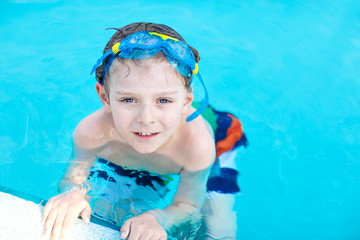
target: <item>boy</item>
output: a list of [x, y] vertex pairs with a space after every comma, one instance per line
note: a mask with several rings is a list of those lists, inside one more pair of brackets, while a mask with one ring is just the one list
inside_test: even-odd
[[[121, 239], [167, 239], [167, 233], [175, 234], [181, 225], [195, 219], [204, 202], [208, 178], [216, 154], [212, 130], [210, 126], [200, 115], [207, 105], [207, 100], [196, 111], [191, 105], [194, 97], [189, 83], [195, 75], [202, 81], [196, 65], [199, 60], [198, 52], [186, 44], [182, 37], [172, 29], [164, 25], [147, 23], [134, 23], [119, 29], [110, 40], [104, 50], [104, 54], [95, 66], [97, 81], [96, 88], [103, 108], [83, 119], [76, 128], [73, 137], [74, 151], [72, 160], [60, 185], [60, 190], [64, 193], [50, 199], [43, 211], [44, 236], [54, 239], [64, 236], [77, 217], [81, 216], [85, 222], [89, 222], [92, 207], [96, 215], [121, 226]], [[176, 193], [164, 209], [163, 199], [171, 190], [168, 182], [174, 181], [175, 176], [179, 176]], [[194, 234], [195, 229], [191, 229], [189, 234]], [[181, 236], [181, 231], [176, 236]]]

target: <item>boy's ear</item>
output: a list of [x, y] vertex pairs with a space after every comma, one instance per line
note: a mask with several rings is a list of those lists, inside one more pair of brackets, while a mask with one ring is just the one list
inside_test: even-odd
[[101, 83], [97, 82], [96, 85], [96, 90], [101, 101], [104, 107], [105, 112], [110, 113], [111, 113], [111, 110], [109, 100], [105, 91], [104, 87]]
[[191, 105], [194, 99], [193, 90], [192, 86], [191, 88], [190, 86], [188, 90], [187, 88], [187, 92], [185, 101], [183, 109], [183, 114], [184, 114], [188, 113], [190, 108], [191, 108]]

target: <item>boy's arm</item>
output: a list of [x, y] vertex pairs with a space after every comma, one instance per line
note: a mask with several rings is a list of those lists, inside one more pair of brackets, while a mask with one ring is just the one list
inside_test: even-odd
[[70, 162], [64, 175], [59, 184], [59, 192], [65, 192], [75, 188], [83, 187], [84, 182], [85, 183], [88, 176], [90, 172], [90, 170], [97, 158], [97, 155], [98, 149], [87, 149], [79, 147], [73, 140], [73, 153], [70, 159]]
[[197, 171], [182, 170], [180, 174], [180, 179], [177, 191], [174, 197], [172, 204], [168, 206], [164, 209], [157, 209], [149, 211], [167, 231], [172, 232], [173, 228], [190, 221], [199, 217], [200, 211], [205, 199], [206, 188], [206, 184], [211, 167], [207, 167], [207, 168]]
[[86, 195], [88, 191], [83, 185], [96, 158], [98, 152], [102, 149], [101, 145], [92, 138], [94, 132], [89, 130], [94, 128], [89, 128], [81, 122], [78, 126], [74, 133], [73, 140], [73, 153], [70, 159], [70, 164], [67, 169], [65, 174], [59, 185], [60, 192], [65, 192], [50, 199], [44, 208], [43, 212], [42, 223], [44, 226], [44, 235], [47, 239], [51, 236], [52, 240], [54, 238], [63, 237], [70, 228], [75, 222], [78, 216], [81, 216], [83, 220], [87, 223], [90, 221], [91, 208]]
[[90, 170], [96, 160], [98, 155], [102, 150], [106, 141], [104, 131], [101, 127], [102, 125], [98, 124], [99, 120], [98, 114], [96, 113], [87, 117], [80, 122], [76, 128], [73, 135], [73, 152], [69, 162], [70, 162], [68, 167], [62, 179], [59, 184], [59, 191], [63, 192], [71, 190], [74, 186], [77, 187], [82, 186], [86, 180], [90, 172]]
[[196, 127], [196, 131], [194, 131], [196, 137], [195, 139], [191, 137], [188, 139], [192, 139], [191, 144], [187, 147], [188, 151], [184, 151], [183, 155], [186, 159], [184, 167], [180, 174], [180, 179], [177, 190], [172, 203], [164, 209], [157, 209], [149, 211], [168, 232], [174, 232], [181, 224], [195, 221], [200, 217], [200, 210], [202, 207], [206, 196], [207, 182], [216, 155], [215, 142], [211, 133], [212, 132], [211, 127], [206, 123], [206, 124], [209, 135], [203, 134], [199, 134], [199, 129], [201, 128]]
[[209, 174], [215, 158], [215, 146], [212, 138], [208, 138], [202, 141], [194, 141], [192, 144], [191, 149], [186, 157], [187, 160], [182, 171], [180, 173], [180, 178], [176, 194], [175, 195], [172, 204], [163, 209], [157, 209], [149, 211], [168, 232], [174, 232], [181, 224], [196, 220], [200, 215], [200, 210], [204, 202], [206, 194], [206, 185]]
[[83, 150], [74, 144], [74, 148], [70, 163], [64, 176], [59, 185], [59, 190], [62, 194], [52, 197], [45, 206], [43, 212], [42, 223], [44, 226], [44, 235], [47, 240], [51, 234], [51, 239], [65, 236], [69, 229], [75, 222], [78, 216], [81, 216], [84, 222], [88, 223], [90, 220], [91, 207], [87, 199], [87, 193], [89, 189], [85, 188], [83, 183], [85, 182], [92, 164], [93, 159], [97, 160], [92, 153], [92, 151]]

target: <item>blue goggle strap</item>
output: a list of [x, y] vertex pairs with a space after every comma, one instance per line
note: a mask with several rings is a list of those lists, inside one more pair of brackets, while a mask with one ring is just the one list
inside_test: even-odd
[[200, 107], [186, 119], [186, 122], [189, 122], [193, 120], [198, 117], [198, 116], [202, 114], [203, 111], [207, 108], [209, 100], [208, 93], [202, 78], [199, 71], [198, 73], [197, 71], [196, 77], [197, 75], [203, 87], [205, 94], [204, 99]]
[[102, 57], [98, 59], [96, 63], [93, 67], [90, 74], [91, 75], [95, 72], [96, 68], [100, 65], [105, 58], [112, 54], [113, 54], [113, 52], [111, 48], [110, 50], [109, 50], [105, 53], [104, 53]]
[[103, 78], [101, 83], [103, 86], [105, 78], [109, 68], [112, 62], [116, 57], [115, 53], [114, 55], [113, 53], [110, 58], [109, 59], [109, 60], [104, 69], [104, 70]]

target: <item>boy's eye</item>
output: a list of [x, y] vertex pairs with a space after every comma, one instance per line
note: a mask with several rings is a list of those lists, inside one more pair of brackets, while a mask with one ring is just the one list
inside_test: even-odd
[[135, 100], [131, 98], [125, 98], [120, 101], [127, 103], [131, 103], [135, 102]]
[[160, 99], [159, 102], [162, 103], [168, 103], [171, 102], [167, 99]]

